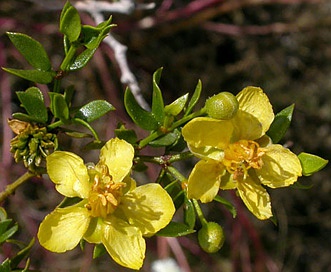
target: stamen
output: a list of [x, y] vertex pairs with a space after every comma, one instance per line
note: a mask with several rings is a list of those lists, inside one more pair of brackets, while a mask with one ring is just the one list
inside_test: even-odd
[[229, 145], [225, 151], [223, 163], [230, 174], [233, 174], [233, 179], [240, 181], [244, 180], [247, 176], [247, 173], [250, 168], [256, 169], [260, 169], [263, 165], [262, 157], [265, 153], [263, 148], [260, 148], [259, 144], [254, 141], [248, 140], [241, 140]]

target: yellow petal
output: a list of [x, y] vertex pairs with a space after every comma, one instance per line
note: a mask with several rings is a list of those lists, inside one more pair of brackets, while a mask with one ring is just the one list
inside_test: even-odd
[[225, 171], [224, 166], [218, 162], [211, 160], [206, 161], [202, 160], [196, 164], [191, 173], [188, 180], [188, 187], [187, 189], [188, 197], [201, 200], [204, 203], [211, 202], [218, 193], [222, 175], [224, 175]]
[[201, 156], [207, 156], [207, 152], [212, 153], [215, 149], [224, 150], [228, 145], [231, 139], [232, 134], [233, 130], [233, 125], [230, 121], [226, 120], [218, 120], [210, 118], [204, 117], [199, 117], [193, 119], [183, 127], [182, 132], [184, 138], [187, 143], [192, 151]]
[[263, 220], [267, 219], [272, 217], [271, 204], [270, 197], [268, 193], [265, 188], [251, 180], [249, 176], [243, 181], [238, 183], [237, 189], [240, 196], [246, 206], [258, 219]]
[[[261, 88], [249, 86], [245, 88], [236, 96], [238, 100], [239, 104], [239, 110], [243, 111], [250, 115], [254, 117], [260, 122], [262, 134], [257, 138], [262, 136], [269, 128], [274, 118], [273, 110], [268, 98]], [[247, 138], [242, 138], [245, 139]]]
[[228, 173], [227, 173], [223, 176], [222, 177], [220, 185], [220, 189], [225, 190], [227, 190], [236, 189], [237, 187], [238, 182], [235, 180], [233, 180], [233, 175], [231, 175]]
[[86, 166], [85, 166], [83, 161], [80, 157], [73, 153], [60, 151], [56, 151], [50, 155], [46, 157], [47, 165], [47, 171], [50, 178], [56, 185], [56, 190], [63, 195], [69, 197], [74, 197], [87, 198], [89, 194], [90, 189], [89, 178]]
[[47, 249], [53, 252], [61, 253], [74, 248], [80, 241], [87, 229], [89, 224], [90, 220], [89, 214], [86, 208], [74, 206], [70, 207], [62, 208], [56, 208], [53, 212], [46, 216], [40, 225], [38, 233], [38, 238], [41, 245]]
[[280, 145], [273, 144], [267, 147], [265, 155], [262, 157], [263, 163], [262, 169], [256, 170], [256, 174], [263, 184], [273, 188], [283, 187], [288, 186], [296, 182], [298, 177], [302, 175], [302, 169], [301, 164], [297, 156], [288, 149]]
[[141, 268], [143, 261], [145, 257], [145, 252], [146, 248], [145, 241], [139, 229], [135, 227], [130, 225], [126, 222], [120, 219], [113, 216], [114, 217], [110, 217], [109, 222], [104, 221], [103, 228], [103, 233], [102, 242], [110, 256], [119, 264], [125, 267], [137, 270]]
[[102, 148], [100, 152], [100, 163], [104, 163], [108, 166], [109, 172], [115, 182], [119, 182], [123, 180], [123, 178], [129, 174], [132, 166], [132, 162], [134, 155], [134, 150], [132, 145], [123, 140], [117, 139], [119, 138], [115, 138], [108, 141]]
[[122, 212], [131, 225], [138, 227], [144, 236], [150, 236], [166, 226], [171, 220], [175, 212], [175, 208], [172, 199], [164, 189], [159, 184], [154, 183], [148, 184], [137, 187], [132, 191], [122, 197], [120, 206], [119, 206], [114, 215], [121, 217]]

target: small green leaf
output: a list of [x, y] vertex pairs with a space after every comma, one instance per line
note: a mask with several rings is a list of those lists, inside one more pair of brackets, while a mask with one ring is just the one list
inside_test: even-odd
[[123, 139], [129, 143], [134, 144], [136, 144], [137, 140], [137, 136], [135, 131], [134, 130], [125, 128], [125, 125], [123, 124], [119, 124], [117, 128], [114, 131], [117, 138]]
[[184, 205], [184, 221], [187, 226], [191, 229], [193, 229], [195, 225], [196, 220], [196, 216], [194, 206], [191, 200], [186, 197], [185, 196]]
[[305, 176], [309, 176], [319, 171], [325, 167], [327, 165], [328, 161], [318, 156], [312, 154], [301, 152], [298, 156], [302, 166], [303, 175]]
[[177, 129], [160, 137], [155, 140], [150, 142], [149, 145], [155, 147], [169, 146], [175, 143], [179, 139], [181, 135], [179, 131]]
[[19, 33], [7, 32], [7, 34], [9, 37], [11, 41], [18, 50], [24, 57], [35, 69], [45, 71], [49, 71], [51, 68], [51, 63], [47, 54], [44, 48], [39, 42], [35, 40], [31, 37], [27, 35]]
[[188, 99], [188, 93], [180, 97], [170, 104], [165, 106], [165, 114], [168, 115], [176, 116], [182, 111], [185, 106], [186, 103]]
[[81, 107], [75, 115], [75, 118], [78, 118], [84, 120], [89, 123], [101, 117], [110, 111], [115, 110], [115, 109], [111, 104], [104, 100], [95, 100]]
[[69, 121], [69, 108], [65, 98], [64, 95], [58, 93], [50, 92], [49, 91], [50, 101], [50, 108], [55, 118], [58, 118], [65, 123], [68, 119]]
[[12, 270], [10, 266], [10, 259], [6, 258], [8, 259], [6, 259], [1, 263], [0, 267], [0, 271], [3, 272], [11, 272]]
[[13, 119], [15, 119], [26, 122], [38, 122], [28, 115], [24, 113], [16, 112], [18, 113], [13, 113], [12, 115]]
[[71, 71], [75, 71], [80, 69], [87, 65], [87, 64], [89, 61], [93, 56], [96, 50], [96, 48], [92, 49], [87, 49], [85, 50], [76, 57], [71, 65], [70, 64], [69, 70]]
[[30, 81], [37, 83], [43, 84], [47, 84], [53, 81], [53, 79], [56, 75], [57, 74], [53, 71], [49, 71], [31, 70], [27, 70], [8, 68], [1, 68], [5, 71], [12, 74]]
[[78, 11], [68, 2], [67, 1], [61, 13], [60, 20], [60, 26], [59, 28], [60, 32], [67, 36], [70, 42], [74, 42], [78, 39], [81, 32], [81, 20]]
[[190, 114], [194, 107], [197, 103], [200, 97], [202, 89], [202, 85], [201, 80], [199, 80], [196, 87], [191, 99], [190, 100], [187, 109], [185, 111], [185, 116], [189, 114]]
[[102, 245], [104, 244], [96, 244], [93, 251], [93, 259], [95, 259], [105, 254], [106, 252], [107, 254], [107, 252], [104, 246]]
[[111, 16], [108, 20], [101, 23], [95, 27], [93, 26], [87, 25], [83, 25], [81, 34], [82, 38], [81, 42], [86, 48], [91, 49], [96, 49], [102, 41], [108, 34], [110, 30], [114, 25], [110, 24], [112, 19]]
[[237, 213], [236, 209], [232, 203], [218, 195], [213, 199], [216, 201], [224, 205], [229, 211], [232, 215], [234, 219], [236, 217]]
[[16, 223], [15, 225], [5, 231], [6, 232], [1, 233], [0, 238], [0, 244], [4, 243], [5, 241], [11, 237], [16, 233], [18, 229], [18, 225]]
[[273, 143], [277, 143], [282, 139], [286, 132], [291, 122], [294, 109], [294, 104], [293, 104], [288, 107], [277, 113], [268, 131], [267, 130], [267, 135], [272, 139]]
[[4, 219], [6, 220], [1, 220], [0, 223], [0, 234], [4, 233], [7, 229], [10, 224], [12, 223], [12, 219]]
[[143, 129], [151, 131], [156, 129], [160, 126], [158, 122], [152, 113], [145, 110], [138, 104], [129, 88], [127, 88], [125, 92], [124, 99], [124, 104], [127, 112], [131, 118], [134, 122], [135, 123]]
[[29, 244], [21, 250], [18, 252], [16, 256], [12, 258], [10, 264], [12, 269], [18, 268], [17, 267], [22, 260], [28, 257], [33, 246], [35, 241], [35, 238], [32, 238]]
[[158, 85], [159, 82], [161, 77], [162, 72], [162, 68], [159, 68], [153, 75], [153, 87], [152, 106], [152, 113], [155, 117], [157, 121], [161, 124], [163, 123], [165, 117], [164, 108], [164, 104], [163, 100], [162, 93]]
[[171, 237], [175, 237], [184, 236], [195, 232], [196, 231], [185, 224], [171, 221], [167, 226], [155, 234], [159, 236]]
[[41, 123], [46, 123], [48, 119], [47, 109], [44, 103], [43, 95], [42, 94], [40, 90], [36, 87], [30, 87], [24, 92], [16, 92], [17, 95], [20, 101], [30, 117], [35, 121]]

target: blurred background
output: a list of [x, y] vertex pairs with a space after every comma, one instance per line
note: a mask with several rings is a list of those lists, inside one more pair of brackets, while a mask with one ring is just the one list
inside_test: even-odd
[[[282, 143], [290, 147], [297, 154], [303, 151], [331, 160], [331, 2], [319, 0], [157, 0], [153, 9], [137, 9], [129, 14], [103, 13], [106, 17], [113, 15], [113, 23], [118, 25], [112, 29], [113, 37], [127, 47], [127, 58], [131, 71], [135, 76], [146, 102], [151, 100], [153, 72], [160, 67], [164, 67], [160, 85], [166, 105], [187, 92], [192, 94], [199, 79], [201, 79], [205, 98], [221, 91], [228, 91], [236, 94], [243, 88], [250, 85], [261, 87], [269, 97], [276, 113], [295, 102], [295, 110], [291, 126]], [[261, 222], [249, 214], [234, 195], [224, 195], [237, 205], [238, 215], [234, 220], [230, 213], [217, 204], [205, 208], [206, 217], [219, 223], [224, 227], [226, 238], [225, 246], [217, 254], [207, 255], [197, 246], [195, 235], [172, 239], [152, 238], [147, 241], [148, 246], [146, 260], [142, 271], [151, 271], [152, 261], [168, 256], [176, 259], [184, 271], [242, 271], [246, 272], [265, 271], [301, 271], [331, 271], [331, 170], [328, 165], [324, 170], [310, 177], [301, 179], [301, 184], [313, 186], [307, 190], [291, 188], [271, 190], [274, 212], [278, 219], [278, 226], [269, 221]], [[0, 0], [0, 67], [29, 68], [29, 66], [11, 44], [4, 32], [9, 31], [28, 34], [43, 44], [51, 59], [54, 68], [58, 67], [63, 56], [62, 36], [58, 33], [58, 20], [64, 1], [50, 0], [46, 1]], [[103, 43], [87, 67], [67, 77], [63, 85], [75, 84], [77, 91], [74, 102], [80, 105], [94, 99], [105, 99], [114, 105], [118, 111], [109, 114], [94, 124], [104, 141], [113, 136], [113, 130], [119, 120], [132, 126], [123, 106], [123, 93], [126, 86], [121, 83], [121, 73], [113, 52], [109, 46]], [[20, 188], [3, 205], [20, 226], [19, 238], [28, 242], [36, 233], [40, 222], [61, 200], [46, 177], [32, 180]], [[1, 150], [0, 175], [1, 189], [25, 172], [24, 166], [13, 162], [9, 149], [9, 143], [13, 135], [7, 124], [7, 120], [19, 105], [15, 92], [25, 90], [31, 83], [0, 71], [1, 118], [0, 133]], [[91, 249], [88, 245], [83, 254], [80, 249], [60, 255], [47, 252], [36, 243], [31, 256], [31, 268], [42, 271], [130, 271], [117, 265], [107, 256], [91, 261]], [[64, 139], [68, 149], [88, 159], [94, 160], [98, 154], [84, 153], [83, 146], [87, 142]], [[93, 25], [93, 20], [88, 13], [80, 12], [84, 23]], [[13, 248], [4, 246], [2, 258], [10, 255]], [[159, 169], [152, 169], [148, 172], [152, 180]], [[39, 85], [43, 91], [47, 91], [47, 86]], [[149, 1], [135, 1], [140, 5]]]

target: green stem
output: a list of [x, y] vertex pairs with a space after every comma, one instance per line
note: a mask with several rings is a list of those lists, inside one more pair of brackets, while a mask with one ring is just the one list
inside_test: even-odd
[[196, 211], [196, 213], [202, 225], [203, 226], [207, 224], [208, 223], [204, 216], [200, 206], [197, 200], [196, 199], [192, 199], [192, 202]]
[[62, 63], [60, 67], [61, 70], [66, 72], [67, 71], [69, 70], [69, 66], [72, 62], [72, 61], [77, 49], [78, 48], [73, 45], [72, 44]]
[[79, 118], [74, 118], [72, 119], [73, 123], [75, 123], [80, 124], [84, 126], [91, 131], [91, 132], [96, 140], [96, 141], [101, 142], [99, 138], [99, 137], [94, 129], [85, 121]]
[[178, 180], [183, 183], [186, 182], [187, 182], [187, 181], [186, 177], [181, 174], [176, 168], [172, 166], [168, 166], [167, 168], [167, 172], [168, 171]]
[[59, 120], [47, 126], [48, 129], [51, 130], [64, 124], [61, 120]]
[[156, 139], [160, 136], [172, 131], [176, 128], [184, 124], [194, 118], [205, 115], [206, 113], [205, 109], [203, 108], [198, 111], [183, 117], [183, 118], [173, 123], [170, 127], [166, 129], [166, 132], [163, 132], [159, 130], [152, 133], [150, 135], [143, 139], [139, 142], [139, 147], [140, 149], [144, 147], [150, 143], [152, 141]]
[[6, 186], [5, 190], [0, 193], [0, 203], [4, 201], [9, 195], [13, 194], [16, 189], [21, 185], [32, 177], [36, 176], [36, 174], [28, 171], [12, 183]]
[[144, 156], [146, 155], [137, 156], [135, 159], [138, 161], [148, 162], [161, 165], [171, 164], [171, 163], [193, 157], [193, 155], [192, 153], [188, 151], [189, 152], [185, 152], [178, 154], [171, 155], [157, 156]]

